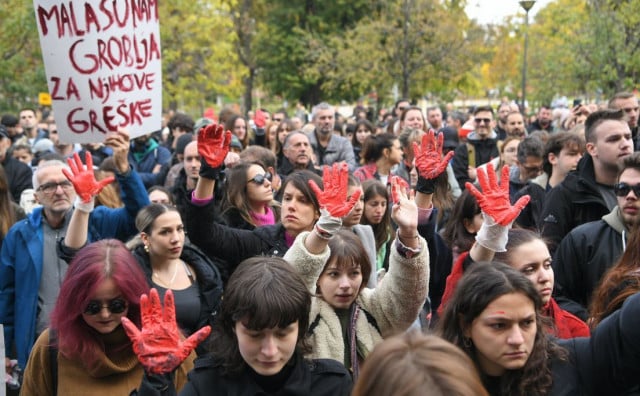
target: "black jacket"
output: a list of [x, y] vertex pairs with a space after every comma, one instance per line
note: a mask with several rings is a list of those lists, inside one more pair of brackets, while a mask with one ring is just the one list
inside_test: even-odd
[[7, 179], [11, 195], [14, 202], [19, 203], [22, 191], [26, 189], [32, 188], [32, 171], [31, 167], [12, 157], [7, 152], [5, 159], [2, 163]]
[[[223, 281], [219, 270], [215, 263], [206, 256], [197, 248], [188, 244], [185, 244], [180, 258], [192, 267], [196, 275], [196, 281], [198, 285], [201, 305], [201, 309], [198, 322], [196, 329], [200, 329], [206, 325], [213, 325], [215, 317], [218, 312], [223, 292]], [[149, 256], [144, 250], [144, 245], [139, 245], [131, 252], [140, 264], [150, 285], [152, 282], [152, 270]], [[206, 342], [200, 344], [203, 348]], [[204, 352], [204, 350], [199, 350], [198, 353]]]
[[227, 271], [229, 276], [241, 262], [248, 258], [262, 255], [282, 257], [288, 249], [285, 239], [285, 228], [279, 223], [274, 225], [258, 227], [253, 230], [246, 230], [236, 229], [220, 224], [214, 210], [214, 203], [210, 202], [202, 207], [189, 203], [187, 207], [185, 220], [187, 232], [192, 243], [199, 247], [207, 256], [219, 258], [228, 264]]
[[592, 157], [585, 153], [578, 165], [577, 170], [568, 174], [564, 181], [549, 191], [545, 197], [541, 214], [542, 236], [548, 241], [549, 248], [553, 254], [564, 236], [577, 226], [588, 222], [598, 220], [610, 211], [596, 184], [593, 161]]
[[562, 240], [555, 253], [553, 262], [557, 299], [560, 306], [584, 320], [588, 317], [587, 309], [593, 292], [601, 280], [604, 273], [615, 264], [623, 252], [623, 246], [628, 238], [628, 232], [618, 214], [617, 206], [613, 211], [602, 219], [584, 224], [575, 228]]
[[[180, 396], [193, 396], [214, 394], [220, 396], [255, 396], [259, 395], [306, 396], [348, 396], [351, 391], [352, 383], [350, 375], [343, 365], [336, 361], [327, 359], [304, 360], [298, 356], [293, 358], [294, 364], [293, 370], [281, 389], [273, 393], [267, 393], [258, 385], [246, 369], [238, 376], [226, 376], [222, 374], [220, 365], [211, 357], [200, 358], [196, 360], [194, 369], [188, 375], [189, 381], [180, 392]], [[175, 389], [165, 377], [151, 376], [145, 376], [137, 395], [142, 396], [175, 396]], [[164, 391], [157, 390], [165, 387]]]
[[[474, 147], [475, 155], [475, 165], [476, 167], [485, 163], [499, 156], [499, 154], [495, 132], [493, 132], [490, 138], [479, 140], [476, 136], [474, 131], [468, 137], [467, 143]], [[464, 188], [466, 182], [474, 182], [468, 178], [469, 156], [469, 148], [467, 144], [459, 144], [455, 150], [455, 154], [453, 158], [452, 165], [456, 179], [460, 187]]]

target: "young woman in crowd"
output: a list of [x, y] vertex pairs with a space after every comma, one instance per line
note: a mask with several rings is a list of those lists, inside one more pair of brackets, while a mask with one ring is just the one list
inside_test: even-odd
[[270, 121], [272, 122], [267, 123], [264, 129], [265, 130], [265, 134], [263, 146], [271, 150], [272, 152], [276, 153], [277, 130], [279, 123], [274, 121]]
[[200, 130], [198, 137], [198, 148], [201, 158], [200, 177], [190, 203], [187, 208], [186, 225], [190, 240], [210, 257], [216, 257], [226, 262], [231, 272], [242, 260], [259, 255], [282, 256], [300, 232], [311, 230], [320, 215], [318, 203], [308, 183], [309, 179], [321, 183], [320, 177], [308, 171], [294, 172], [288, 176], [282, 187], [282, 207], [278, 223], [249, 230], [236, 229], [217, 223], [214, 211], [213, 193], [216, 179], [229, 148], [230, 134], [223, 131], [222, 126], [210, 125]]
[[514, 136], [509, 136], [499, 144], [499, 156], [495, 158], [487, 163], [483, 164], [478, 167], [484, 169], [486, 174], [487, 167], [490, 162], [492, 165], [498, 182], [500, 181], [502, 168], [506, 165], [510, 167], [516, 164], [517, 160], [517, 150], [522, 139]]
[[398, 133], [406, 128], [410, 128], [422, 130], [426, 132], [427, 130], [427, 124], [423, 113], [421, 108], [417, 106], [408, 106], [402, 113], [400, 117], [400, 121], [398, 127]]
[[354, 378], [358, 377], [360, 364], [383, 338], [406, 330], [417, 318], [427, 296], [429, 275], [428, 252], [425, 240], [419, 236], [417, 231], [418, 215], [415, 203], [394, 179], [392, 186], [395, 203], [392, 210], [392, 216], [398, 227], [391, 249], [389, 269], [382, 282], [374, 289], [365, 288], [366, 282], [371, 272], [371, 265], [361, 242], [352, 232], [340, 230], [342, 217], [351, 210], [357, 194], [346, 199], [348, 170], [345, 164], [334, 164], [331, 170], [325, 170], [323, 179], [325, 190], [314, 188], [323, 211], [313, 231], [301, 233], [285, 257], [301, 274], [308, 288], [315, 296], [312, 304], [308, 336], [312, 346], [311, 355], [316, 358], [328, 358], [340, 361], [350, 370]]
[[271, 225], [275, 224], [279, 216], [279, 205], [274, 200], [273, 191], [271, 183], [272, 176], [260, 163], [239, 163], [227, 172], [225, 184], [225, 196], [222, 203], [222, 214], [225, 224], [234, 228], [250, 230], [260, 226]]
[[387, 188], [380, 182], [376, 180], [368, 180], [363, 183], [364, 209], [360, 224], [368, 225], [372, 228], [375, 239], [376, 247], [376, 259], [374, 271], [377, 271], [383, 268], [388, 269], [388, 262], [390, 250], [390, 243], [392, 239], [393, 231], [391, 220], [391, 212], [388, 208], [389, 204], [389, 194]]
[[462, 254], [455, 263], [448, 279], [441, 307], [444, 308], [453, 293], [462, 274], [477, 262], [495, 260], [505, 263], [524, 274], [532, 283], [539, 292], [543, 307], [542, 314], [546, 317], [550, 318], [552, 322], [547, 331], [560, 338], [568, 338], [589, 336], [589, 330], [585, 323], [570, 313], [560, 308], [552, 297], [554, 282], [554, 274], [551, 265], [552, 258], [546, 244], [537, 233], [523, 229], [510, 229], [514, 220], [528, 202], [528, 196], [521, 199], [512, 207], [509, 202], [508, 167], [503, 167], [502, 180], [499, 187], [493, 175], [492, 165], [487, 168], [488, 176], [482, 169], [477, 173], [483, 192], [478, 191], [473, 185], [467, 184], [467, 188], [475, 197], [483, 212], [483, 222], [476, 236], [476, 242], [471, 248], [468, 254]]
[[590, 307], [590, 318], [589, 325], [593, 330], [607, 317], [620, 308], [627, 298], [640, 291], [640, 249], [636, 248], [640, 245], [640, 229], [637, 225], [630, 235], [627, 245], [631, 248], [626, 248], [623, 254], [615, 265], [606, 272], [597, 288], [593, 294]]
[[[36, 396], [85, 394], [111, 396], [116, 395], [127, 395], [139, 385], [145, 371], [134, 353], [132, 343], [125, 333], [121, 324], [121, 318], [126, 317], [136, 325], [140, 325], [140, 296], [150, 290], [139, 265], [121, 241], [110, 239], [105, 239], [88, 245], [79, 251], [69, 266], [51, 317], [51, 327], [40, 335], [31, 352], [25, 371], [21, 394]], [[193, 367], [191, 355], [177, 370], [174, 382], [179, 390], [186, 381], [186, 373]]]
[[289, 119], [284, 119], [278, 126], [276, 132], [275, 147], [275, 151], [277, 162], [278, 169], [280, 169], [284, 157], [283, 148], [284, 142], [287, 136], [291, 132], [296, 131], [295, 124]]
[[[162, 204], [150, 204], [139, 211], [134, 222], [139, 234], [128, 244], [146, 276], [148, 284], [159, 289], [162, 295], [168, 290], [173, 290], [176, 296], [178, 320], [185, 336], [191, 334], [201, 327], [211, 322], [218, 308], [222, 293], [222, 279], [218, 267], [205, 255], [185, 241], [184, 225], [176, 207]], [[69, 223], [65, 237], [58, 244], [60, 255], [68, 261], [88, 242], [89, 212], [82, 210], [74, 210]], [[79, 169], [83, 165], [77, 164], [77, 171], [74, 175], [74, 187], [79, 196], [89, 193], [89, 202], [83, 204], [88, 206], [95, 196], [95, 189], [84, 193], [78, 181], [87, 178], [91, 185], [92, 170]]]
[[11, 194], [7, 178], [3, 167], [0, 164], [0, 248], [5, 236], [13, 224], [25, 217], [25, 213], [23, 209], [12, 200]]
[[[368, 120], [364, 119], [358, 121], [355, 126], [355, 131], [351, 137], [351, 141], [355, 156], [356, 163], [361, 164], [361, 153], [365, 144], [366, 139], [370, 136], [375, 134], [375, 128]], [[363, 162], [362, 165], [366, 165]]]
[[362, 162], [366, 164], [358, 168], [354, 172], [354, 176], [361, 181], [375, 179], [380, 181], [386, 186], [391, 175], [391, 169], [402, 161], [403, 155], [398, 138], [394, 135], [390, 134], [383, 134], [379, 135], [372, 135], [367, 138], [361, 153]]
[[498, 262], [476, 263], [466, 272], [440, 320], [438, 331], [440, 336], [464, 350], [474, 362], [480, 372], [484, 386], [492, 396], [583, 395], [625, 395], [636, 386], [640, 368], [640, 294], [633, 295], [622, 308], [598, 326], [590, 337], [563, 340], [550, 337], [545, 330], [545, 320], [541, 313], [543, 303], [539, 292], [531, 281], [520, 271]]
[[376, 346], [365, 363], [351, 396], [383, 396], [392, 395], [415, 396], [489, 396], [483, 386], [475, 366], [471, 360], [461, 349], [439, 337], [411, 331], [386, 339]]
[[474, 196], [469, 191], [465, 189], [457, 200], [446, 225], [441, 233], [448, 246], [452, 251], [455, 262], [461, 253], [469, 251], [475, 242], [475, 236], [483, 222], [481, 211]]
[[251, 137], [247, 125], [246, 119], [240, 115], [235, 114], [228, 118], [225, 124], [225, 130], [228, 130], [239, 139], [241, 143], [243, 148], [244, 148], [251, 144]]
[[[351, 389], [351, 379], [344, 366], [332, 360], [319, 359], [307, 360], [304, 356], [309, 350], [305, 335], [308, 327], [311, 298], [300, 275], [283, 259], [274, 257], [255, 257], [241, 263], [228, 281], [220, 313], [212, 334], [211, 355], [199, 360], [194, 370], [189, 373], [189, 381], [179, 395], [186, 396], [208, 394], [214, 391], [216, 395], [235, 395], [348, 396]], [[152, 340], [164, 334], [163, 328], [176, 327], [171, 315], [162, 314], [159, 299], [151, 297], [154, 316], [167, 318], [158, 324], [143, 321], [144, 326], [139, 332], [135, 325], [125, 325], [128, 333], [140, 346], [137, 352], [148, 371], [163, 374], [170, 373], [179, 360], [172, 357], [183, 354], [184, 345], [177, 339], [167, 340], [158, 359], [152, 359], [152, 351], [158, 351]], [[171, 375], [146, 375], [138, 393], [139, 396], [175, 395]], [[172, 305], [165, 302], [165, 311]]]

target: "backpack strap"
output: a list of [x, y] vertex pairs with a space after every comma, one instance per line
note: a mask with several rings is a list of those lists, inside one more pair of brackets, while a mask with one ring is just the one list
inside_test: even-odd
[[468, 153], [468, 165], [473, 168], [477, 167], [476, 166], [476, 162], [475, 147], [471, 144], [468, 142], [466, 142], [467, 149]]
[[51, 328], [49, 330], [49, 358], [51, 374], [52, 381], [53, 387], [53, 395], [55, 396], [57, 395], [58, 377], [58, 365], [57, 359], [58, 355], [57, 338], [57, 331]]

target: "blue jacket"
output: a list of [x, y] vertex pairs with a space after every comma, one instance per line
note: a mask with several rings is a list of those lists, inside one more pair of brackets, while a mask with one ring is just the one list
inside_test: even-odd
[[132, 147], [128, 154], [128, 159], [133, 169], [139, 173], [146, 189], [147, 189], [155, 185], [163, 185], [166, 172], [152, 173], [153, 168], [158, 164], [168, 167], [171, 165], [171, 152], [166, 148], [161, 146], [151, 138], [145, 152], [143, 153], [135, 153], [133, 150], [133, 142]]
[[[15, 340], [19, 366], [24, 368], [36, 337], [35, 333], [39, 286], [42, 272], [43, 252], [42, 207], [34, 209], [29, 217], [15, 224], [8, 232], [0, 251], [0, 321], [4, 326], [5, 345], [8, 351]], [[134, 170], [127, 175], [116, 175], [121, 188], [121, 197], [124, 204], [123, 208], [113, 209], [99, 206], [90, 214], [88, 240], [93, 241], [105, 238], [115, 238], [125, 241], [136, 233], [135, 216], [140, 209], [149, 204], [149, 199], [140, 177]], [[47, 252], [47, 254], [58, 254], [55, 252]]]

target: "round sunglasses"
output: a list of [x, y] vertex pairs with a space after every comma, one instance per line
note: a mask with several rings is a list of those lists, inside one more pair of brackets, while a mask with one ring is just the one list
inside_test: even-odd
[[124, 299], [120, 298], [115, 299], [111, 300], [106, 304], [101, 303], [103, 302], [97, 300], [93, 300], [89, 301], [84, 311], [84, 314], [91, 315], [95, 315], [101, 312], [103, 308], [107, 308], [112, 314], [119, 314], [124, 312], [127, 308], [128, 304]]

